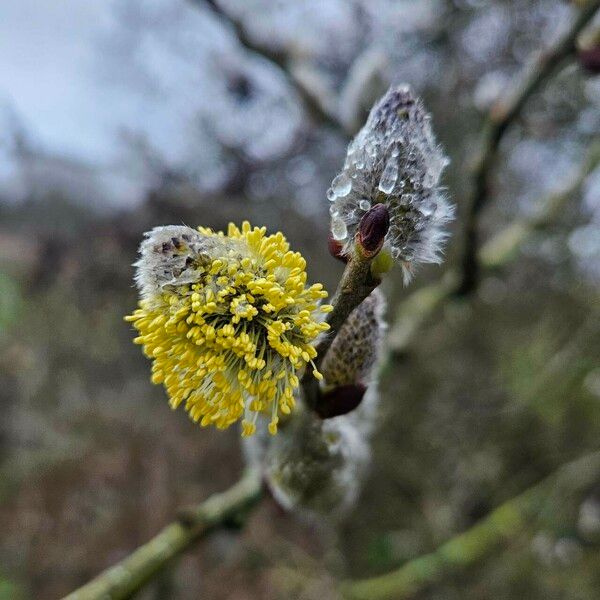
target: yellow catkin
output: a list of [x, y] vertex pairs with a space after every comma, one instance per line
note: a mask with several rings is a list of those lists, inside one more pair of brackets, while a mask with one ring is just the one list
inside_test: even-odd
[[[202, 426], [212, 425], [224, 429], [242, 418], [242, 435], [247, 436], [255, 433], [258, 414], [264, 413], [270, 417], [268, 430], [273, 434], [277, 433], [278, 413], [289, 414], [294, 406], [294, 391], [299, 385], [298, 372], [317, 356], [313, 343], [320, 333], [329, 329], [322, 316], [332, 308], [318, 303], [327, 296], [321, 284], [306, 285], [306, 263], [301, 254], [291, 251], [283, 234], [266, 235], [266, 228], [252, 227], [245, 221], [240, 229], [231, 223], [226, 234], [199, 227], [200, 234], [215, 241], [213, 256], [197, 266], [193, 283], [165, 288], [154, 297], [142, 299], [132, 315], [126, 317], [140, 334], [133, 341], [142, 345], [144, 354], [153, 361], [151, 382], [165, 386], [171, 407], [176, 408], [183, 403], [191, 418]], [[315, 369], [313, 375], [320, 380], [323, 376]]]

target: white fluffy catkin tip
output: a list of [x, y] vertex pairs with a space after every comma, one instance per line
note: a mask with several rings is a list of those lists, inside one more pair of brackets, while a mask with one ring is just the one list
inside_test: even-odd
[[214, 249], [214, 242], [195, 229], [185, 226], [161, 226], [153, 229], [145, 234], [145, 238], [139, 249], [140, 258], [133, 264], [136, 268], [135, 281], [140, 292], [141, 299], [146, 299], [159, 295], [167, 286], [178, 286], [193, 282], [197, 280], [196, 268], [209, 260], [209, 252]]
[[308, 517], [325, 516], [332, 520], [337, 520], [343, 517], [354, 504], [359, 492], [370, 458], [369, 444], [362, 428], [345, 416], [324, 421], [307, 409], [295, 414], [276, 436], [268, 438], [259, 434], [244, 440], [245, 455], [251, 466], [260, 469], [274, 497], [282, 507]]
[[407, 282], [417, 263], [441, 263], [443, 245], [448, 236], [445, 226], [453, 217], [453, 207], [447, 200], [439, 185], [442, 172], [448, 161], [435, 139], [431, 126], [429, 114], [407, 86], [392, 87], [373, 107], [366, 123], [349, 146], [343, 169], [334, 179], [326, 195], [330, 201], [331, 227], [332, 237], [343, 245], [346, 252], [351, 250], [358, 224], [363, 216], [374, 204], [383, 203], [389, 209], [390, 227], [384, 248], [402, 265]]

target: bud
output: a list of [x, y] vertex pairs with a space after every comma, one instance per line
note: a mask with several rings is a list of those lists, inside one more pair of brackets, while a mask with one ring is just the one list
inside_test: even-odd
[[584, 69], [593, 74], [600, 74], [600, 44], [596, 45], [596, 46], [584, 49], [580, 49], [578, 52], [578, 58], [580, 63]]
[[374, 206], [381, 205], [387, 208], [389, 216], [389, 228], [383, 248], [388, 250], [391, 257], [402, 266], [406, 282], [410, 279], [415, 263], [441, 263], [441, 251], [447, 236], [445, 225], [453, 216], [453, 207], [449, 204], [440, 187], [440, 176], [448, 161], [435, 139], [430, 123], [431, 119], [421, 103], [407, 87], [391, 87], [374, 106], [365, 125], [350, 144], [342, 171], [335, 177], [327, 194], [330, 203], [332, 238], [343, 245], [345, 253], [350, 253], [362, 220]]
[[592, 74], [596, 74], [600, 73], [600, 27], [593, 27], [583, 32], [577, 42], [577, 57], [582, 67]]
[[367, 388], [361, 384], [351, 384], [336, 387], [322, 395], [315, 409], [318, 415], [323, 419], [327, 419], [347, 414], [357, 408], [361, 402]]
[[386, 326], [383, 317], [385, 302], [380, 290], [376, 288], [349, 316], [341, 328], [324, 358], [321, 369], [324, 377], [322, 384], [325, 392], [340, 387], [361, 385], [366, 388], [371, 382], [373, 368], [377, 361], [380, 353]]
[[359, 224], [357, 241], [367, 257], [373, 257], [381, 250], [390, 224], [389, 212], [385, 205], [381, 204], [375, 204], [362, 218]]
[[344, 263], [348, 263], [348, 258], [343, 253], [343, 245], [338, 241], [333, 238], [331, 234], [329, 234], [328, 239], [328, 248], [331, 255]]
[[368, 439], [369, 434], [363, 423], [353, 419], [348, 415], [324, 421], [311, 411], [300, 408], [274, 438], [259, 430], [254, 437], [244, 439], [244, 450], [246, 459], [252, 467], [259, 469], [263, 478], [278, 504], [286, 510], [292, 510], [310, 517], [323, 516], [335, 520], [342, 518], [354, 504], [359, 492], [370, 458]]

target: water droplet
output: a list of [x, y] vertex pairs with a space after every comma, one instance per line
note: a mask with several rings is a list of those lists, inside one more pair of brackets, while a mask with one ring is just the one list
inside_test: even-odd
[[368, 211], [371, 207], [369, 200], [365, 199], [361, 199], [358, 204], [358, 205], [361, 210]]
[[335, 201], [337, 197], [335, 192], [334, 192], [332, 188], [329, 188], [327, 192], [327, 198], [330, 202], [334, 202]]
[[335, 195], [342, 197], [348, 195], [352, 188], [352, 184], [351, 180], [345, 173], [341, 173], [335, 177], [332, 183], [331, 188]]
[[381, 177], [378, 187], [381, 192], [388, 194], [393, 190], [397, 180], [398, 176], [398, 167], [394, 159], [389, 159], [385, 166], [383, 171]]
[[347, 236], [347, 229], [346, 225], [343, 220], [339, 219], [340, 218], [336, 218], [332, 220], [331, 228], [331, 232], [334, 239], [339, 241], [344, 240]]
[[426, 217], [430, 216], [434, 214], [437, 208], [437, 204], [431, 200], [425, 200], [419, 207], [419, 211], [422, 215]]

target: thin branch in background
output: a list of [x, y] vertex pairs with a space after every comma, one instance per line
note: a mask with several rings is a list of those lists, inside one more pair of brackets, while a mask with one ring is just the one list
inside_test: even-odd
[[242, 21], [231, 14], [216, 0], [191, 0], [196, 5], [206, 5], [224, 22], [231, 26], [240, 44], [247, 50], [268, 60], [282, 70], [292, 88], [297, 92], [311, 118], [318, 123], [330, 126], [351, 138], [361, 127], [363, 118], [372, 104], [385, 90], [389, 83], [383, 72], [387, 61], [384, 53], [375, 45], [368, 48], [355, 59], [338, 96], [318, 73], [308, 62], [292, 58], [288, 52], [276, 49], [269, 45], [261, 42], [249, 35]]
[[561, 389], [561, 380], [568, 379], [564, 372], [577, 376], [578, 370], [576, 365], [577, 359], [581, 360], [581, 353], [600, 335], [600, 307], [596, 307], [587, 316], [578, 328], [573, 331], [566, 342], [547, 360], [531, 383], [522, 400], [523, 404], [528, 405], [539, 397], [545, 396], [545, 404], [549, 404], [549, 398], [552, 394]]
[[315, 80], [314, 73], [307, 73], [307, 69], [301, 65], [295, 63], [286, 52], [276, 50], [269, 45], [261, 43], [248, 33], [242, 21], [231, 14], [216, 0], [191, 0], [194, 5], [201, 6], [207, 6], [221, 20], [231, 26], [240, 44], [249, 51], [266, 59], [281, 69], [286, 77], [290, 85], [300, 97], [308, 113], [315, 121], [332, 127], [348, 135], [354, 132], [346, 130], [344, 125], [335, 113], [335, 108], [331, 92]]
[[[545, 228], [556, 221], [566, 203], [578, 192], [590, 173], [600, 164], [600, 145], [596, 144], [591, 148], [581, 166], [569, 178], [562, 188], [549, 197], [538, 202], [540, 207], [534, 215], [517, 220], [499, 232], [481, 247], [477, 254], [477, 262], [483, 272], [502, 268], [515, 259], [522, 244], [535, 232]], [[399, 306], [388, 339], [388, 347], [391, 353], [398, 355], [407, 351], [421, 327], [441, 304], [456, 292], [460, 283], [460, 274], [455, 271], [449, 271], [441, 281], [431, 284], [420, 289], [408, 296]]]
[[122, 561], [102, 573], [85, 585], [64, 598], [64, 600], [118, 600], [129, 598], [162, 571], [169, 563], [192, 545], [195, 541], [216, 529], [231, 524], [239, 525], [250, 509], [257, 504], [262, 495], [262, 486], [259, 476], [253, 472], [248, 472], [245, 476], [225, 492], [212, 496], [200, 505], [181, 514], [179, 521], [171, 523], [150, 541], [136, 550]]
[[347, 75], [340, 91], [338, 104], [339, 108], [340, 119], [344, 124], [346, 132], [353, 134], [359, 131], [368, 116], [370, 108], [385, 91], [390, 83], [384, 73], [389, 59], [383, 49], [378, 44], [372, 44], [356, 57], [350, 67]]
[[364, 580], [348, 581], [342, 584], [341, 589], [344, 596], [350, 600], [405, 600], [413, 598], [435, 583], [482, 561], [501, 545], [521, 534], [536, 519], [551, 494], [560, 497], [563, 505], [567, 497], [576, 497], [584, 493], [600, 479], [600, 452], [595, 452], [568, 463], [534, 486], [497, 508], [473, 527], [443, 544], [431, 553], [409, 561], [398, 569], [384, 575]]
[[480, 266], [478, 258], [478, 222], [479, 214], [489, 198], [490, 179], [500, 142], [509, 126], [517, 119], [527, 101], [550, 77], [561, 62], [575, 52], [577, 37], [597, 12], [600, 6], [600, 0], [591, 0], [581, 11], [565, 33], [561, 36], [548, 48], [540, 53], [530, 64], [514, 87], [492, 107], [482, 130], [478, 151], [472, 166], [472, 189], [467, 203], [468, 211], [465, 217], [464, 246], [461, 262], [462, 273], [458, 289], [458, 294], [468, 294], [476, 287]]

